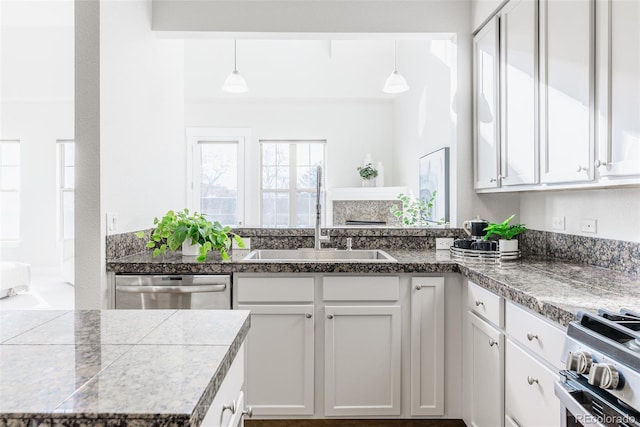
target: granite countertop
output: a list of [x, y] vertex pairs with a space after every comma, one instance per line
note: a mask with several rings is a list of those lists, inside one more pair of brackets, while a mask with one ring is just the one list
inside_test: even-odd
[[250, 321], [248, 311], [234, 310], [156, 310], [11, 311], [0, 312], [0, 426], [65, 425], [90, 425], [101, 422], [105, 425], [199, 425], [207, 411], [248, 331]]
[[637, 276], [602, 268], [556, 260], [529, 258], [492, 264], [455, 259], [446, 251], [427, 250], [423, 251], [386, 251], [397, 259], [397, 263], [346, 262], [307, 262], [301, 263], [279, 262], [246, 262], [240, 261], [247, 251], [234, 253], [230, 262], [210, 261], [198, 264], [193, 257], [186, 257], [173, 253], [154, 258], [147, 252], [107, 261], [107, 270], [116, 273], [146, 274], [151, 273], [174, 274], [201, 273], [243, 273], [247, 272], [264, 273], [381, 273], [459, 273], [480, 285], [510, 300], [525, 306], [564, 326], [574, 319], [579, 310], [596, 311], [599, 307], [616, 311], [623, 307], [640, 311], [640, 280]]

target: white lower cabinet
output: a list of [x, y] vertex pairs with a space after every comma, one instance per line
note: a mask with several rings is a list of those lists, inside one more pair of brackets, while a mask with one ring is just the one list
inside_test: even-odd
[[471, 394], [470, 405], [470, 423], [472, 427], [499, 427], [503, 425], [504, 403], [504, 333], [471, 312], [468, 312], [469, 324], [470, 361], [469, 384]]
[[400, 415], [400, 386], [401, 366], [400, 353], [401, 335], [400, 306], [325, 306], [325, 416]]
[[245, 345], [243, 344], [240, 348], [225, 377], [210, 407], [201, 424], [203, 427], [241, 427], [243, 424], [243, 419], [247, 412], [246, 403], [244, 397], [243, 384], [244, 386]]
[[560, 426], [560, 402], [554, 394], [554, 383], [559, 380], [559, 375], [532, 356], [526, 351], [510, 340], [507, 340], [506, 349], [505, 396], [505, 417], [507, 424], [522, 427], [549, 427]]

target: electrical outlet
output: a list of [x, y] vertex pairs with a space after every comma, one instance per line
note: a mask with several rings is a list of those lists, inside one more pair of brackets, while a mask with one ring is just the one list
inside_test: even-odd
[[565, 230], [565, 217], [563, 216], [559, 216], [557, 217], [552, 217], [552, 229], [555, 230]]
[[583, 219], [581, 222], [581, 231], [589, 233], [596, 233], [597, 229], [597, 220], [595, 219]]
[[112, 234], [117, 231], [118, 225], [118, 213], [108, 212], [106, 214], [106, 222], [107, 234]]
[[235, 240], [234, 238], [232, 241], [232, 249], [237, 249], [250, 250], [251, 248], [251, 238], [243, 238], [243, 243], [244, 241], [245, 247], [240, 249]]
[[447, 250], [452, 246], [453, 246], [454, 239], [452, 238], [436, 238], [436, 250]]

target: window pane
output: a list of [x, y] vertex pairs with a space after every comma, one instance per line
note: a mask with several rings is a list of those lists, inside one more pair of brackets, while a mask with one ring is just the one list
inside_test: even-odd
[[265, 166], [274, 166], [276, 163], [276, 144], [272, 143], [262, 143], [261, 147], [262, 149], [262, 164]]
[[288, 189], [289, 187], [289, 167], [285, 166], [283, 167], [278, 167], [276, 173], [276, 188], [281, 189]]
[[287, 166], [290, 164], [289, 153], [290, 155], [289, 143], [281, 143], [276, 145], [276, 160], [275, 165], [280, 166]]
[[315, 143], [310, 145], [310, 165], [315, 166], [324, 164], [324, 143]]
[[66, 191], [62, 193], [63, 203], [63, 239], [74, 239], [74, 191]]
[[64, 143], [64, 166], [74, 166], [75, 164], [75, 144], [73, 143]]
[[276, 193], [276, 227], [289, 227], [289, 193]]
[[20, 144], [16, 142], [2, 142], [0, 145], [0, 165], [5, 166], [16, 166], [20, 165]]
[[237, 202], [238, 184], [237, 179], [238, 173], [237, 166], [237, 144], [223, 143], [199, 143], [201, 158], [200, 206], [201, 212], [208, 216], [211, 221], [219, 221], [223, 225], [237, 224]]
[[296, 146], [296, 158], [298, 166], [310, 166], [310, 144], [306, 143], [297, 143]]
[[63, 188], [71, 189], [75, 188], [75, 168], [72, 166], [66, 166], [64, 169], [64, 177]]
[[267, 189], [273, 189], [277, 188], [276, 183], [276, 173], [277, 169], [274, 167], [262, 167], [262, 188]]
[[317, 177], [317, 171], [316, 167], [305, 166], [303, 167], [297, 167], [297, 182], [296, 189], [311, 189], [316, 187]]
[[19, 203], [19, 192], [0, 192], [0, 239], [5, 240], [17, 240], [19, 237], [20, 221], [19, 214], [20, 210]]
[[262, 197], [262, 225], [269, 227], [275, 227], [276, 222], [275, 220], [276, 214], [275, 193], [271, 192], [263, 192]]
[[20, 171], [18, 166], [2, 166], [0, 169], [0, 190], [15, 190], [19, 189], [19, 173]]
[[296, 195], [297, 200], [296, 219], [296, 227], [315, 227], [315, 192], [297, 192]]

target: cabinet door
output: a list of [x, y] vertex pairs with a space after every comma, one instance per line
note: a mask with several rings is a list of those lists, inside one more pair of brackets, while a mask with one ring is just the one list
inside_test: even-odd
[[444, 278], [440, 277], [412, 278], [411, 345], [411, 416], [444, 415]]
[[400, 386], [401, 368], [400, 364], [401, 326], [401, 306], [325, 306], [325, 416], [336, 416], [400, 415]]
[[243, 396], [245, 357], [246, 344], [243, 344], [240, 348], [214, 398], [200, 425], [204, 427], [236, 427], [241, 421], [244, 404]]
[[500, 73], [502, 114], [501, 121], [501, 185], [506, 186], [538, 183], [538, 168], [537, 83], [538, 79], [537, 68], [538, 35], [537, 30], [537, 1], [529, 0], [512, 0], [505, 6], [500, 18], [501, 44], [501, 69]]
[[554, 393], [554, 383], [559, 380], [559, 376], [553, 371], [544, 366], [525, 351], [510, 340], [507, 340], [506, 349], [505, 388], [505, 409], [506, 417], [520, 427], [536, 427], [543, 426], [547, 427], [560, 426], [560, 403]]
[[503, 425], [504, 417], [504, 385], [503, 381], [504, 365], [504, 334], [472, 313], [468, 311], [471, 357], [471, 373], [470, 378], [471, 396], [470, 409], [471, 426], [476, 427], [499, 427]]
[[640, 176], [640, 25], [640, 1], [618, 1], [606, 0], [596, 2], [597, 30], [596, 50], [597, 66], [597, 100], [598, 133], [597, 137], [598, 155], [595, 165], [600, 176]]
[[474, 141], [474, 180], [476, 189], [495, 188], [499, 186], [499, 153], [500, 149], [499, 138], [499, 126], [498, 99], [499, 76], [498, 17], [490, 20], [475, 37], [473, 42], [474, 56], [474, 82], [473, 99]]
[[246, 395], [247, 405], [253, 408], [254, 415], [313, 415], [314, 375], [314, 305], [239, 305], [238, 309], [251, 310], [251, 325], [246, 342]]
[[594, 82], [593, 61], [594, 55], [593, 10], [595, 2], [587, 0], [570, 1], [562, 0], [540, 0], [541, 22], [541, 125], [542, 181], [548, 183], [578, 182], [592, 180], [594, 176], [594, 115]]

